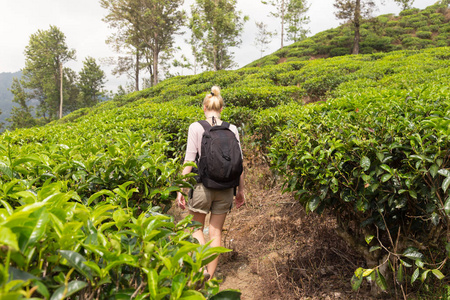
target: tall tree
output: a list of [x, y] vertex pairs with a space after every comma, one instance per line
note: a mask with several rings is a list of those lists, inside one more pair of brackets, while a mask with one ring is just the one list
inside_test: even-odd
[[189, 23], [188, 26], [191, 30], [191, 34], [190, 39], [186, 39], [185, 42], [189, 44], [191, 47], [192, 54], [194, 58], [194, 64], [193, 62], [194, 71], [194, 75], [197, 74], [197, 71], [204, 60], [205, 60], [203, 55], [202, 54], [202, 45], [201, 37], [203, 34], [201, 31], [202, 26], [200, 24], [200, 18], [196, 17], [196, 18], [192, 17], [189, 19]]
[[415, 0], [395, 0], [393, 1], [397, 3], [397, 4], [401, 6], [402, 10], [404, 10], [412, 8], [412, 6]]
[[79, 101], [80, 89], [78, 86], [78, 82], [79, 78], [75, 71], [69, 68], [64, 68], [63, 73], [63, 96], [64, 100], [63, 111], [63, 115], [69, 113], [78, 109], [85, 106]]
[[286, 31], [288, 39], [294, 42], [296, 42], [304, 39], [309, 32], [309, 30], [303, 27], [310, 22], [310, 17], [305, 15], [309, 9], [309, 7], [305, 0], [290, 0], [288, 4], [288, 8], [286, 16], [287, 26], [288, 24]]
[[186, 68], [189, 69], [193, 67], [193, 66], [186, 56], [183, 54], [182, 53], [180, 60], [176, 59], [173, 62], [173, 67], [181, 67], [181, 75], [185, 75], [183, 74], [184, 72], [182, 71]]
[[25, 90], [22, 85], [20, 80], [14, 77], [10, 90], [14, 96], [13, 101], [20, 106], [13, 106], [10, 114], [10, 118], [6, 119], [10, 124], [9, 129], [23, 128], [30, 127], [36, 125], [36, 121], [32, 114], [32, 107], [28, 106], [31, 99], [29, 95]]
[[55, 26], [50, 26], [50, 30], [38, 30], [37, 33], [31, 35], [29, 43], [25, 50], [25, 67], [23, 70], [23, 75], [20, 81], [20, 85], [23, 90], [15, 88], [11, 89], [25, 94], [19, 96], [14, 94], [15, 97], [25, 97], [25, 102], [21, 99], [12, 100], [18, 103], [22, 102], [25, 103], [27, 99], [35, 99], [39, 101], [37, 109], [37, 115], [43, 118], [44, 122], [50, 121], [56, 118], [59, 113], [61, 76], [60, 71], [63, 64], [70, 60], [75, 59], [75, 50], [69, 49], [65, 41], [65, 35]]
[[336, 9], [335, 16], [339, 19], [346, 20], [351, 22], [354, 28], [354, 40], [352, 54], [359, 54], [360, 32], [360, 26], [362, 18], [366, 18], [371, 15], [375, 7], [375, 2], [372, 0], [335, 0], [334, 4], [333, 4]]
[[[142, 54], [142, 49], [146, 48], [150, 51], [153, 73], [153, 84], [158, 84], [158, 72], [159, 56], [161, 52], [170, 50], [173, 46], [174, 42], [174, 36], [179, 30], [184, 21], [185, 17], [184, 11], [180, 10], [183, 0], [101, 0], [101, 5], [109, 10], [108, 18], [118, 23], [121, 28], [126, 28], [125, 32], [130, 36], [125, 41], [125, 43], [134, 45], [136, 49], [141, 51], [136, 51], [137, 55]], [[139, 62], [138, 58], [135, 62]], [[139, 70], [138, 66], [135, 70]]]
[[[117, 66], [112, 70], [113, 75], [121, 75], [125, 74], [134, 81], [134, 91], [139, 91], [140, 73], [145, 67], [144, 61], [152, 60], [152, 55], [149, 55], [149, 51], [145, 51], [145, 47], [143, 42], [138, 33], [139, 29], [137, 22], [130, 22], [129, 20], [136, 20], [140, 12], [136, 9], [127, 11], [123, 10], [128, 4], [123, 1], [109, 0], [100, 0], [101, 6], [110, 12], [102, 20], [108, 23], [110, 27], [116, 31], [114, 34], [107, 38], [106, 43], [110, 45], [115, 52], [125, 54], [125, 56], [120, 56], [117, 58], [112, 58], [108, 59], [107, 64]], [[151, 63], [149, 66], [149, 72], [152, 77]]]
[[281, 48], [285, 47], [284, 46], [284, 39], [285, 29], [284, 29], [286, 22], [287, 5], [288, 0], [269, 0], [271, 1], [262, 0], [261, 2], [264, 4], [273, 6], [275, 10], [275, 11], [270, 12], [270, 15], [276, 18], [279, 18], [281, 22], [281, 28], [280, 32], [281, 38]]
[[[0, 132], [3, 131], [4, 125], [5, 125], [4, 122], [0, 122]], [[1, 116], [2, 112], [0, 109], [0, 114]]]
[[100, 97], [104, 95], [103, 90], [106, 78], [104, 71], [100, 67], [92, 57], [88, 57], [84, 60], [82, 69], [79, 73], [79, 84], [81, 105], [83, 107], [90, 107], [96, 104], [100, 101]]
[[272, 41], [272, 37], [276, 34], [276, 32], [272, 32], [267, 29], [268, 25], [262, 22], [255, 22], [257, 29], [257, 33], [255, 37], [254, 45], [259, 49], [262, 58], [262, 56], [266, 49], [267, 51], [268, 45]]
[[248, 17], [241, 17], [242, 13], [236, 10], [236, 0], [196, 0], [191, 7], [192, 14], [189, 25], [193, 33], [192, 43], [199, 46], [201, 50], [199, 58], [205, 67], [215, 71], [229, 68], [235, 65], [233, 58], [233, 53], [230, 48], [237, 47], [241, 44], [240, 36], [242, 32], [244, 22], [248, 20]]
[[[307, 30], [303, 29], [303, 25], [309, 22], [309, 18], [304, 16], [307, 11], [309, 7], [306, 2], [308, 0], [261, 0], [262, 4], [270, 5], [274, 7], [274, 11], [270, 12], [270, 15], [276, 18], [280, 18], [281, 31], [280, 29], [281, 39], [281, 48], [284, 48], [285, 35], [286, 30], [288, 34], [289, 40], [297, 41], [307, 35]], [[284, 28], [288, 25], [287, 30]]]

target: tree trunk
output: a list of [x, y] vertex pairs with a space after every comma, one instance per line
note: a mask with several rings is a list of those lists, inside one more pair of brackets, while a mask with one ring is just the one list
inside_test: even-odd
[[281, 44], [281, 48], [285, 47], [284, 46], [283, 44], [284, 40], [284, 31], [285, 13], [285, 0], [282, 0], [281, 5], [282, 5], [281, 12]]
[[59, 114], [59, 118], [61, 119], [63, 115], [63, 66], [61, 61], [60, 63], [60, 103]]
[[136, 49], [136, 56], [135, 73], [135, 90], [138, 91], [139, 91], [139, 79], [140, 61], [140, 54], [139, 49]]
[[157, 47], [155, 47], [155, 50], [153, 52], [153, 69], [154, 73], [153, 78], [153, 86], [156, 86], [158, 82], [158, 62], [159, 50], [158, 52]]
[[[214, 71], [216, 71], [220, 68], [218, 68], [218, 64], [217, 59], [218, 61], [218, 51], [217, 47], [213, 42], [213, 65]], [[215, 41], [217, 37], [217, 36], [215, 28], [213, 28], [214, 39], [213, 40]]]
[[217, 71], [219, 69], [217, 63], [217, 51], [216, 46], [213, 46], [213, 65], [214, 71]]
[[360, 33], [360, 29], [361, 9], [361, 0], [356, 0], [355, 12], [354, 17], [354, 21], [353, 21], [355, 29], [354, 42], [352, 53], [353, 54], [359, 54]]

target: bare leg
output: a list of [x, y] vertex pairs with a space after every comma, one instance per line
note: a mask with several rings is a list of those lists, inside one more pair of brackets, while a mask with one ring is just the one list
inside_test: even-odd
[[200, 229], [196, 230], [193, 234], [193, 237], [197, 239], [201, 245], [204, 245], [206, 242], [203, 232], [204, 226], [205, 224], [206, 214], [201, 213], [197, 212], [189, 211], [189, 213], [193, 215], [193, 221], [195, 221], [199, 222], [203, 225]]
[[[211, 247], [217, 247], [221, 246], [222, 231], [225, 220], [227, 214], [223, 214], [211, 214], [209, 227], [209, 231], [210, 239], [212, 240]], [[218, 257], [208, 264], [208, 271], [212, 278], [214, 274], [218, 264]]]

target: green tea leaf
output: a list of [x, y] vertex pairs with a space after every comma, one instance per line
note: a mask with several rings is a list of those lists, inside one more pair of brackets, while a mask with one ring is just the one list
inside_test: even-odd
[[437, 175], [439, 168], [437, 164], [433, 164], [430, 168], [429, 170], [432, 177], [435, 178], [436, 174]]
[[448, 177], [443, 181], [442, 186], [442, 188], [444, 192], [445, 193], [450, 185], [450, 177]]
[[390, 174], [384, 174], [383, 176], [382, 174], [381, 181], [384, 182], [385, 182], [389, 180], [390, 178], [391, 180], [392, 175]]
[[50, 298], [50, 294], [45, 284], [40, 281], [37, 280], [33, 283], [37, 286], [37, 290], [41, 295], [45, 297], [45, 299], [49, 299]]
[[12, 215], [14, 211], [14, 210], [9, 203], [4, 200], [0, 200], [0, 202], [4, 207], [10, 216], [11, 215]]
[[233, 290], [229, 289], [228, 290], [224, 290], [216, 294], [209, 299], [213, 300], [240, 300], [241, 298], [241, 292], [237, 290]]
[[87, 202], [88, 207], [94, 200], [103, 195], [106, 195], [110, 197], [114, 197], [114, 193], [112, 191], [106, 190], [102, 190], [98, 192], [97, 192], [90, 196]]
[[19, 248], [17, 237], [11, 230], [10, 228], [6, 227], [0, 227], [0, 243], [1, 245], [5, 245], [10, 247], [14, 250], [18, 252]]
[[412, 198], [417, 199], [417, 193], [415, 191], [411, 190], [409, 190], [409, 194]]
[[121, 230], [123, 225], [130, 219], [130, 215], [127, 214], [122, 208], [118, 208], [113, 214], [113, 218], [116, 223], [117, 228], [120, 230]]
[[450, 195], [445, 201], [444, 206], [444, 210], [447, 215], [450, 215]]
[[[180, 300], [203, 300], [207, 299], [199, 292], [194, 290], [187, 290], [186, 292], [185, 290], [179, 299]], [[209, 298], [212, 299], [214, 298]]]
[[385, 157], [383, 153], [379, 152], [377, 152], [376, 155], [379, 161], [382, 162], [383, 162], [384, 158]]
[[419, 268], [416, 268], [416, 269], [413, 274], [411, 278], [411, 284], [412, 284], [416, 281], [420, 274], [420, 272]]
[[93, 281], [93, 278], [91, 272], [90, 267], [85, 264], [86, 260], [82, 255], [73, 251], [67, 250], [58, 250], [58, 251], [61, 255], [61, 256], [67, 260], [69, 265], [74, 268], [81, 274], [87, 278], [91, 281]]
[[387, 289], [387, 286], [386, 281], [384, 277], [378, 269], [377, 271], [377, 275], [376, 282], [379, 287], [384, 291], [388, 290]]
[[39, 278], [29, 273], [19, 269], [9, 266], [9, 271], [8, 269], [9, 275], [9, 280], [21, 280], [25, 281], [30, 280], [38, 280]]
[[364, 171], [365, 171], [369, 170], [371, 163], [370, 159], [366, 156], [363, 156], [360, 161], [360, 165]]
[[404, 277], [404, 272], [403, 270], [404, 268], [402, 264], [400, 264], [398, 269], [397, 272], [397, 280], [400, 284], [403, 283]]
[[51, 300], [59, 300], [64, 299], [76, 293], [81, 290], [88, 285], [87, 284], [87, 283], [83, 281], [79, 281], [75, 280], [68, 283], [67, 287], [64, 285], [58, 288], [53, 294], [50, 299]]
[[95, 271], [96, 275], [100, 277], [102, 276], [102, 273], [100, 268], [95, 262], [91, 261], [84, 261], [83, 263], [87, 266], [92, 270]]
[[426, 270], [422, 273], [421, 277], [421, 281], [423, 282], [425, 281], [427, 277], [429, 272], [430, 272], [430, 270]]
[[438, 169], [438, 174], [439, 174], [446, 177], [450, 177], [450, 171], [445, 169], [440, 169], [439, 171]]
[[360, 276], [358, 276], [356, 275], [356, 271], [351, 280], [352, 289], [355, 291], [357, 291], [360, 287], [362, 283], [363, 279], [362, 273]]
[[380, 167], [391, 174], [393, 173], [393, 171], [388, 165], [384, 164], [380, 165]]
[[366, 237], [365, 235], [365, 240], [367, 244], [370, 244], [371, 240], [372, 241], [374, 237], [373, 235], [367, 235]]
[[435, 212], [433, 212], [431, 216], [431, 220], [433, 224], [433, 225], [437, 226], [439, 224], [440, 220], [440, 216]]
[[439, 280], [442, 280], [444, 277], [445, 279], [445, 277], [440, 270], [437, 269], [433, 269], [432, 272]]
[[14, 161], [12, 165], [13, 168], [21, 164], [31, 162], [37, 163], [41, 163], [41, 160], [39, 156], [32, 154], [20, 158]]
[[415, 260], [415, 265], [422, 269], [423, 269], [425, 264], [424, 263], [422, 260]]
[[191, 252], [195, 249], [198, 248], [198, 244], [187, 244], [189, 245], [184, 245], [184, 246], [177, 250], [176, 254], [175, 254], [172, 259], [175, 263], [177, 261], [185, 255], [189, 254]]
[[185, 274], [178, 274], [174, 276], [172, 280], [172, 287], [171, 298], [174, 299], [179, 299], [187, 282], [188, 278]]
[[320, 203], [321, 202], [319, 197], [314, 197], [310, 202], [309, 200], [308, 207], [310, 211], [314, 211], [319, 207]]
[[154, 269], [143, 268], [143, 270], [147, 275], [147, 279], [149, 291], [152, 298], [156, 298], [156, 297], [158, 293], [158, 274], [156, 270]]
[[7, 176], [10, 180], [14, 178], [13, 171], [9, 165], [9, 164], [2, 161], [0, 161], [0, 173], [2, 173]]
[[371, 252], [381, 249], [381, 246], [372, 246], [369, 250], [369, 252]]
[[410, 247], [404, 251], [403, 256], [404, 256], [413, 260], [422, 260], [424, 259], [424, 255], [419, 252], [416, 248]]
[[401, 264], [406, 267], [408, 268], [412, 267], [412, 264], [409, 263], [405, 261], [400, 259]]

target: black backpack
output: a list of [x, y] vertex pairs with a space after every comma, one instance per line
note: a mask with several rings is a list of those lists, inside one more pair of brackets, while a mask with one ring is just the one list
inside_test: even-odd
[[225, 189], [239, 186], [239, 180], [243, 170], [243, 162], [239, 143], [234, 133], [229, 128], [230, 124], [226, 122], [222, 122], [221, 126], [212, 126], [205, 120], [198, 121], [205, 130], [202, 137], [201, 148], [201, 156], [197, 164], [198, 168], [199, 180], [205, 187], [215, 189]]

